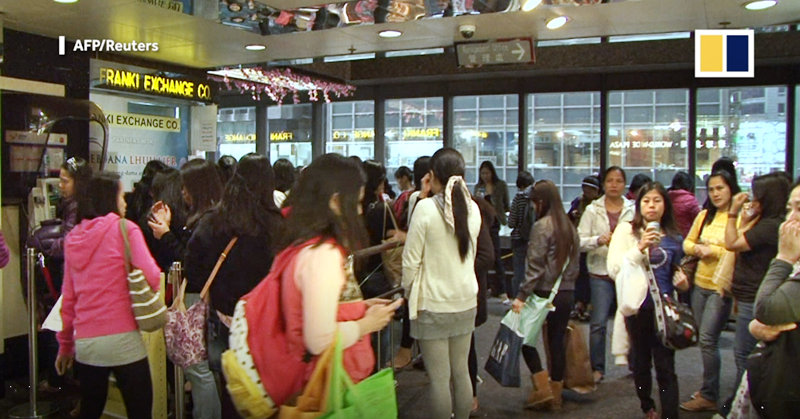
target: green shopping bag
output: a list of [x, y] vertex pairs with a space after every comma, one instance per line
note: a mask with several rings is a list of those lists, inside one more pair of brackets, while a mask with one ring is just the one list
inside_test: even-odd
[[548, 298], [541, 297], [533, 293], [529, 296], [520, 312], [520, 320], [519, 331], [524, 333], [523, 345], [528, 346], [535, 347], [538, 337], [542, 331], [545, 320], [550, 312], [555, 311], [555, 307], [552, 303], [559, 290], [563, 275], [570, 262], [570, 258], [567, 258], [560, 274]]
[[397, 419], [398, 415], [397, 403], [393, 370], [389, 368], [383, 370], [369, 377], [357, 384], [353, 383], [343, 364], [343, 351], [341, 340], [337, 339], [333, 362], [331, 369], [331, 376], [327, 402], [327, 411], [319, 419]]

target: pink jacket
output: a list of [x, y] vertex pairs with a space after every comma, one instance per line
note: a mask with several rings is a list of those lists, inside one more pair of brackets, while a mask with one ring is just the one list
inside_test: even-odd
[[[64, 355], [74, 354], [74, 340], [124, 333], [139, 330], [133, 315], [127, 282], [127, 274], [124, 262], [125, 250], [120, 228], [119, 215], [110, 213], [105, 216], [83, 221], [68, 234], [65, 243], [65, 259], [62, 291], [63, 297], [61, 313], [64, 329], [56, 334], [60, 345], [59, 354]], [[160, 283], [160, 270], [149, 251], [141, 231], [135, 223], [126, 221], [131, 249], [133, 266], [142, 270], [152, 289], [158, 290]]]
[[674, 216], [683, 237], [687, 236], [692, 226], [695, 219], [701, 210], [700, 206], [694, 194], [685, 190], [674, 190], [667, 192], [672, 203]]

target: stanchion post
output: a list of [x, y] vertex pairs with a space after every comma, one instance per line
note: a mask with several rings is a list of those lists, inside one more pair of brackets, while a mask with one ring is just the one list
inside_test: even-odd
[[[186, 414], [185, 409], [184, 372], [183, 368], [177, 365], [174, 365], [174, 375], [175, 379], [174, 386], [175, 419], [185, 419]], [[172, 285], [173, 295], [173, 300], [179, 296], [183, 274], [181, 262], [174, 262], [170, 269], [170, 281]]]
[[48, 401], [43, 403], [38, 401], [38, 331], [37, 308], [35, 278], [36, 260], [36, 251], [32, 248], [27, 248], [27, 279], [28, 283], [27, 292], [27, 301], [29, 313], [29, 337], [28, 341], [29, 347], [29, 403], [16, 407], [9, 412], [9, 418], [14, 419], [37, 419], [49, 416], [56, 412]]

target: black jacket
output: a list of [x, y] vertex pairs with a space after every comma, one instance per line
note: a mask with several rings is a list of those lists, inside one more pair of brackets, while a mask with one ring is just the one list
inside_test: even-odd
[[[236, 243], [221, 266], [211, 288], [210, 294], [212, 308], [232, 317], [237, 301], [251, 290], [266, 277], [270, 270], [274, 258], [273, 243], [267, 235], [259, 236], [240, 236]], [[188, 242], [185, 271], [188, 282], [187, 293], [200, 293], [221, 254], [233, 237], [213, 234], [209, 224], [209, 213], [198, 223], [191, 238]]]

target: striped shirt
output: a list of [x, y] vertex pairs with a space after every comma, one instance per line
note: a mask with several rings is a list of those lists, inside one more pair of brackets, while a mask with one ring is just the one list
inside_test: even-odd
[[512, 231], [510, 236], [512, 240], [526, 240], [529, 238], [523, 238], [520, 229], [522, 226], [525, 215], [526, 203], [529, 199], [532, 186], [530, 186], [516, 193], [515, 198], [514, 196], [508, 218], [508, 224]]

